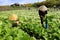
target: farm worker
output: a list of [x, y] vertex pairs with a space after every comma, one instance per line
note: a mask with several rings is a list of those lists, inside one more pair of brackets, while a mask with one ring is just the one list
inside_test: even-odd
[[13, 21], [12, 22], [12, 27], [18, 26], [20, 22], [19, 23], [18, 16], [15, 14], [13, 14], [9, 16], [9, 20]]
[[[45, 15], [47, 14], [47, 10], [49, 9], [44, 5], [41, 6], [38, 8], [39, 10], [38, 12], [39, 12], [39, 16], [40, 16], [41, 22], [43, 28], [44, 27], [44, 23], [43, 22], [45, 18]], [[47, 20], [46, 21], [47, 21]], [[47, 23], [47, 22], [46, 23]]]

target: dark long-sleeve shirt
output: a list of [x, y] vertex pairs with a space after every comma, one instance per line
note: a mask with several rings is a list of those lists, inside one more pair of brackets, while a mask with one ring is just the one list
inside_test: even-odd
[[39, 10], [39, 14], [40, 18], [42, 15], [44, 18], [47, 13], [47, 11], [43, 11], [45, 12]]

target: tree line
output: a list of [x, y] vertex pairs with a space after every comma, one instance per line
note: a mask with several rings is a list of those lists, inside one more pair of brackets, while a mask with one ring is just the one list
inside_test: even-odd
[[[48, 7], [55, 7], [53, 6], [59, 7], [60, 5], [60, 0], [46, 0], [46, 1], [33, 3], [34, 4], [24, 4], [19, 6], [28, 7], [38, 7], [42, 5], [44, 5]], [[16, 3], [13, 5], [18, 6], [20, 5]], [[13, 6], [12, 4], [11, 6]]]

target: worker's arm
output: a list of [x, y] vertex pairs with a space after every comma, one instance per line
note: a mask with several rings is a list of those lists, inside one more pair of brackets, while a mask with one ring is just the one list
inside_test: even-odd
[[44, 12], [47, 14], [47, 11]]

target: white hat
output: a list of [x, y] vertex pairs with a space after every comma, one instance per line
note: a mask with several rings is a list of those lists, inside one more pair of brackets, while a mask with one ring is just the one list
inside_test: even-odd
[[49, 9], [44, 5], [43, 5], [38, 8], [38, 9], [42, 11], [47, 11]]

